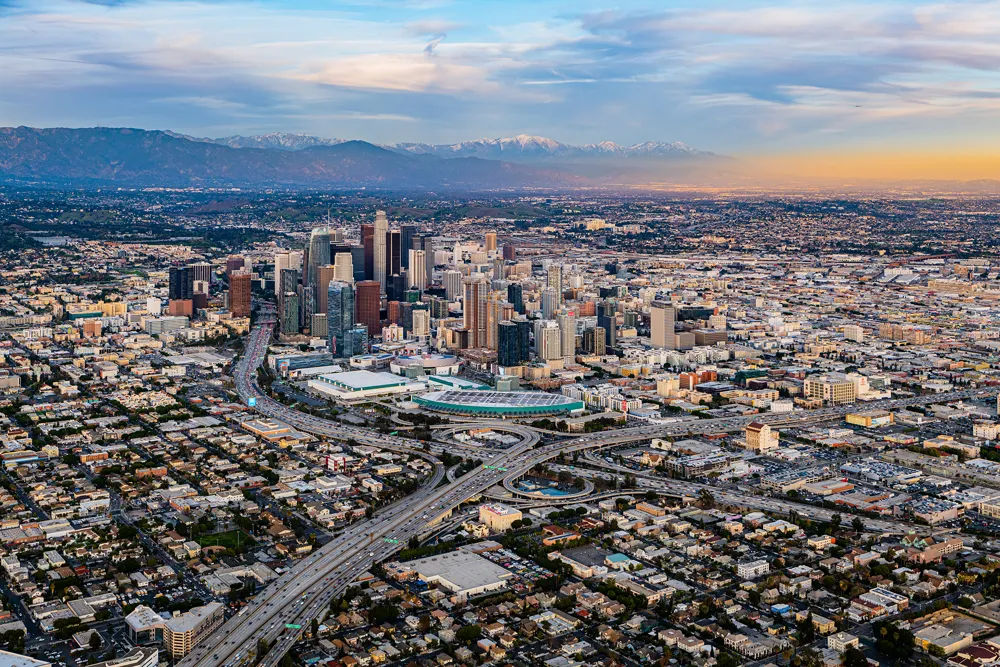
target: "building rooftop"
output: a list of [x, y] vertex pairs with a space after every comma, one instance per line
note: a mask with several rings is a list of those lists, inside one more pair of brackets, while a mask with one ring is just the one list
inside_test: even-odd
[[453, 592], [458, 593], [505, 582], [514, 576], [511, 572], [476, 554], [465, 551], [457, 551], [412, 561], [407, 564], [423, 579], [431, 583], [440, 583]]

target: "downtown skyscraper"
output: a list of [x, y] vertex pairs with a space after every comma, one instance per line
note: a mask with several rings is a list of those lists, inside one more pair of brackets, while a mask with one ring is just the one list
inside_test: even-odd
[[354, 288], [347, 282], [333, 281], [329, 284], [327, 298], [327, 327], [330, 350], [334, 357], [350, 356], [346, 343], [348, 332], [354, 328], [355, 318], [355, 299]]
[[331, 246], [329, 229], [325, 227], [319, 227], [313, 229], [310, 235], [307, 258], [307, 265], [306, 284], [314, 288], [317, 284], [317, 277], [319, 268], [331, 264]]
[[382, 293], [385, 293], [388, 275], [387, 251], [388, 220], [385, 211], [377, 211], [373, 232], [373, 279], [379, 283]]

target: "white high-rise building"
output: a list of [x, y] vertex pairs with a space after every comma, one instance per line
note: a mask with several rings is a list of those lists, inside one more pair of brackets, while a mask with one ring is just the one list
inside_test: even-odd
[[415, 287], [421, 290], [421, 292], [425, 291], [427, 286], [427, 274], [425, 270], [421, 270], [426, 264], [426, 254], [424, 250], [415, 250], [411, 249], [409, 252], [409, 266], [412, 268], [408, 271], [409, 287]]
[[563, 282], [562, 277], [562, 265], [553, 264], [548, 267], [547, 278], [547, 286], [555, 290], [556, 291], [557, 307], [562, 303]]
[[350, 284], [354, 284], [354, 279], [353, 258], [351, 253], [347, 252], [336, 253], [334, 260], [334, 279], [341, 282], [345, 282]]
[[561, 334], [561, 356], [571, 358], [575, 357], [576, 347], [576, 319], [574, 311], [566, 313], [562, 313], [557, 316], [557, 321]]
[[558, 292], [551, 286], [546, 288], [542, 291], [541, 300], [541, 307], [543, 319], [553, 319], [555, 312], [558, 308], [559, 303]]
[[462, 293], [462, 272], [450, 269], [444, 272], [443, 277], [444, 286], [446, 291], [446, 296], [449, 301], [454, 301], [460, 297]]
[[373, 240], [374, 257], [373, 262], [374, 279], [380, 283], [381, 291], [384, 294], [386, 290], [387, 272], [387, 264], [386, 245], [388, 229], [388, 220], [385, 211], [376, 211], [376, 217], [374, 225]]
[[292, 269], [301, 270], [303, 256], [300, 252], [290, 251], [279, 251], [275, 253], [274, 262], [274, 272], [275, 294], [280, 295], [284, 293], [281, 283], [281, 273], [283, 269]]
[[562, 357], [561, 341], [562, 335], [559, 326], [554, 321], [545, 321], [536, 331], [537, 350], [539, 358], [546, 361], [558, 359]]
[[674, 325], [676, 316], [674, 306], [667, 302], [656, 300], [651, 305], [651, 345], [656, 348], [671, 349], [676, 349], [675, 340]]
[[859, 325], [848, 325], [843, 328], [843, 332], [846, 339], [854, 342], [861, 343], [863, 342], [864, 334], [864, 330]]
[[421, 309], [412, 311], [412, 335], [423, 342], [430, 337], [431, 316], [429, 311], [425, 309]]

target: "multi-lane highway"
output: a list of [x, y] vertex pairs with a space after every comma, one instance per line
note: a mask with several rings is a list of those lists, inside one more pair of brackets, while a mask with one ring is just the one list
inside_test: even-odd
[[[180, 663], [178, 667], [235, 667], [256, 659], [266, 667], [273, 667], [309, 625], [364, 571], [392, 554], [434, 519], [507, 478], [516, 478], [537, 465], [566, 452], [605, 447], [657, 437], [708, 434], [740, 431], [752, 420], [766, 421], [773, 425], [800, 425], [841, 416], [852, 408], [834, 408], [802, 414], [776, 414], [646, 426], [583, 436], [535, 448], [536, 437], [494, 454], [487, 467], [477, 468], [455, 481], [438, 488], [445, 471], [439, 460], [414, 441], [353, 427], [297, 412], [265, 396], [256, 383], [256, 372], [263, 361], [273, 332], [274, 319], [263, 319], [251, 332], [244, 355], [234, 369], [237, 390], [244, 401], [251, 402], [259, 413], [283, 421], [299, 429], [319, 436], [353, 440], [359, 443], [423, 457], [434, 465], [434, 475], [417, 493], [378, 512], [376, 518], [356, 524], [300, 562], [265, 589], [248, 606], [205, 639]], [[970, 390], [935, 396], [882, 402], [868, 407], [896, 409], [909, 405], [970, 398], [987, 392]], [[260, 657], [257, 648], [265, 643], [269, 649]]]

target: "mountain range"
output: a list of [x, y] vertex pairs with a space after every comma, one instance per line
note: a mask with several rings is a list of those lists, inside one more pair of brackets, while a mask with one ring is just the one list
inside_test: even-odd
[[413, 143], [380, 145], [355, 140], [333, 139], [283, 133], [203, 139], [173, 132], [124, 128], [35, 128], [23, 127], [0, 128], [0, 177], [1, 181], [179, 187], [202, 186], [242, 186], [431, 188], [480, 189], [583, 186], [649, 181], [652, 174], [671, 179], [724, 165], [729, 159], [676, 143], [651, 142], [626, 146], [606, 142], [576, 147], [536, 136], [476, 140], [447, 145]]
[[[513, 137], [484, 138], [451, 144], [406, 143], [380, 144], [382, 148], [406, 154], [427, 154], [445, 158], [460, 157], [478, 157], [484, 159], [524, 162], [557, 159], [576, 159], [592, 157], [717, 157], [712, 153], [698, 150], [680, 142], [646, 142], [625, 146], [608, 141], [577, 146], [563, 143], [544, 137], [522, 134]], [[338, 138], [325, 138], [309, 135], [277, 132], [250, 136], [235, 135], [219, 138], [199, 138], [170, 132], [171, 136], [239, 148], [266, 148], [295, 151], [315, 146], [330, 146], [344, 143], [349, 140]]]

